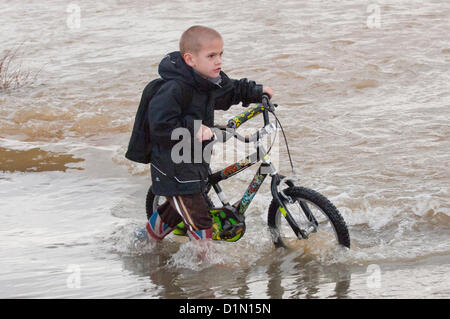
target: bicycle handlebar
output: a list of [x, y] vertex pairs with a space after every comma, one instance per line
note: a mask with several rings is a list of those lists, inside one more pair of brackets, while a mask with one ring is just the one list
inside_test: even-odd
[[275, 129], [276, 131], [276, 127], [272, 122], [266, 126], [261, 128], [255, 133], [248, 136], [243, 136], [237, 133], [236, 130], [227, 127], [221, 126], [217, 126], [213, 127], [213, 131], [215, 135], [215, 141], [225, 142], [230, 138], [234, 137], [241, 141], [245, 143], [255, 142], [261, 139], [264, 135], [271, 134]]
[[263, 112], [265, 107], [261, 104], [257, 104], [255, 105], [250, 107], [245, 111], [237, 115], [228, 121], [227, 127], [236, 129], [237, 128], [248, 120]]
[[268, 124], [268, 121], [266, 121], [267, 111], [273, 112], [277, 105], [270, 102], [270, 98], [267, 94], [263, 94], [262, 99], [262, 103], [256, 104], [255, 106], [249, 107], [246, 111], [239, 114], [228, 121], [227, 127], [236, 129], [237, 128], [248, 120], [263, 112], [265, 116], [265, 124]]
[[[271, 130], [271, 126], [269, 122], [268, 115], [268, 111], [273, 112], [277, 106], [277, 104], [273, 104], [270, 102], [270, 98], [267, 94], [263, 94], [262, 103], [260, 103], [248, 108], [246, 111], [241, 113], [229, 120], [227, 126], [215, 126], [216, 132], [216, 136], [221, 135], [223, 141], [227, 140], [233, 136], [242, 141], [246, 143], [252, 142], [257, 140], [261, 134], [267, 134]], [[236, 132], [237, 128], [248, 120], [256, 116], [261, 113], [264, 113], [264, 127], [254, 134], [250, 136], [242, 136]], [[227, 131], [232, 128], [232, 132]]]

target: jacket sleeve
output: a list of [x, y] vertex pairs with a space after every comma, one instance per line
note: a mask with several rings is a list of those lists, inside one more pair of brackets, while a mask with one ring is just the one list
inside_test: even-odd
[[171, 147], [179, 141], [171, 139], [172, 131], [178, 128], [186, 128], [193, 138], [196, 134], [194, 127], [194, 118], [187, 115], [183, 117], [181, 104], [182, 102], [182, 90], [179, 84], [175, 81], [169, 81], [164, 83], [158, 91], [152, 98], [149, 104], [149, 110], [148, 112], [151, 140], [167, 147]]
[[221, 92], [215, 100], [214, 108], [218, 110], [227, 110], [233, 105], [238, 104], [241, 102], [244, 107], [246, 107], [251, 103], [258, 103], [262, 102], [262, 98], [263, 86], [256, 83], [245, 78], [238, 80], [228, 78], [224, 73], [222, 77], [223, 79]]

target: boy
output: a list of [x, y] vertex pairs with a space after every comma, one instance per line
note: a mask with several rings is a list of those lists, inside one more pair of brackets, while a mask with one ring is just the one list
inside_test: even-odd
[[[180, 40], [180, 51], [171, 53], [164, 57], [159, 66], [159, 73], [166, 81], [149, 102], [149, 115], [150, 131], [153, 145], [151, 159], [152, 190], [154, 194], [167, 197], [167, 201], [153, 213], [146, 225], [148, 236], [156, 240], [161, 240], [175, 228], [182, 220], [187, 228], [188, 235], [191, 240], [211, 239], [211, 228], [213, 224], [204, 192], [204, 188], [208, 173], [209, 164], [205, 160], [195, 161], [193, 151], [190, 161], [174, 162], [172, 156], [172, 147], [179, 142], [171, 138], [173, 130], [181, 128], [188, 130], [192, 138], [191, 145], [201, 142], [203, 149], [214, 136], [210, 128], [214, 125], [214, 110], [227, 110], [233, 105], [241, 102], [245, 105], [262, 101], [262, 94], [266, 93], [272, 98], [273, 90], [246, 79], [236, 80], [230, 79], [222, 70], [223, 39], [219, 33], [213, 29], [202, 26], [193, 26], [184, 32]], [[186, 90], [191, 90], [192, 98], [190, 104], [186, 107], [182, 105]]]

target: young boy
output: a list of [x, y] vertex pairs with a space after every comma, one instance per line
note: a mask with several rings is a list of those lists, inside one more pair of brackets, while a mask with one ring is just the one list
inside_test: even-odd
[[[151, 159], [152, 190], [154, 194], [167, 197], [167, 201], [153, 213], [146, 225], [147, 234], [153, 239], [161, 240], [175, 228], [182, 220], [187, 228], [189, 238], [193, 240], [210, 239], [212, 234], [211, 229], [213, 223], [205, 197], [204, 188], [208, 173], [209, 164], [205, 160], [195, 161], [193, 151], [190, 160], [179, 163], [172, 158], [172, 147], [180, 141], [171, 139], [173, 130], [183, 128], [188, 130], [192, 139], [192, 144], [201, 142], [203, 149], [214, 136], [210, 128], [214, 125], [214, 110], [227, 110], [233, 105], [241, 102], [245, 105], [262, 101], [262, 94], [266, 93], [272, 98], [273, 90], [246, 79], [236, 80], [230, 79], [222, 70], [223, 39], [219, 33], [213, 29], [202, 26], [192, 26], [184, 32], [180, 40], [180, 51], [170, 53], [164, 57], [159, 66], [159, 74], [166, 81], [149, 102], [149, 115], [150, 131], [153, 145]], [[192, 98], [188, 107], [182, 105], [186, 89], [192, 90]]]

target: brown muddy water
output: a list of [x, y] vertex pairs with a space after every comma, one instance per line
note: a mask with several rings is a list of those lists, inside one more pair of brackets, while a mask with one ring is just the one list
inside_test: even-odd
[[[25, 87], [0, 91], [0, 298], [400, 298], [450, 298], [450, 243], [450, 91], [450, 3], [446, 1], [285, 1], [281, 2], [261, 1], [104, 1], [100, 4], [90, 1], [1, 1], [0, 51], [20, 46], [20, 68], [39, 73], [34, 83]], [[348, 225], [352, 242], [350, 251], [331, 247], [315, 239], [299, 242], [287, 250], [274, 249], [265, 221], [271, 193], [266, 183], [247, 211], [247, 233], [238, 243], [216, 243], [205, 264], [199, 264], [192, 257], [192, 245], [183, 238], [170, 236], [161, 245], [134, 245], [134, 231], [145, 224], [144, 201], [150, 179], [148, 167], [127, 161], [124, 154], [141, 92], [146, 83], [157, 76], [157, 64], [167, 52], [176, 51], [180, 33], [195, 23], [217, 28], [225, 40], [224, 71], [234, 78], [247, 77], [274, 88], [279, 117], [287, 134], [299, 182], [326, 195], [338, 207]], [[254, 171], [249, 170], [222, 184], [230, 199], [243, 192]], [[284, 143], [280, 140], [280, 172], [290, 174]], [[242, 109], [236, 105], [227, 112], [217, 112], [216, 122], [222, 123]], [[248, 129], [259, 127], [258, 119], [247, 125]]]

